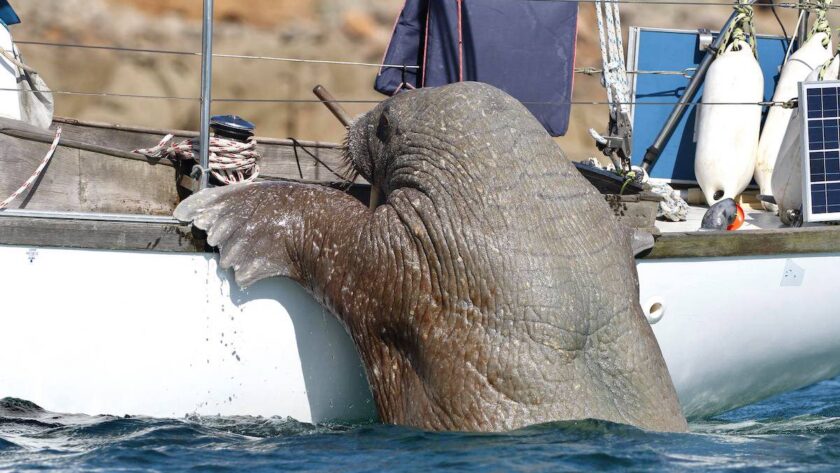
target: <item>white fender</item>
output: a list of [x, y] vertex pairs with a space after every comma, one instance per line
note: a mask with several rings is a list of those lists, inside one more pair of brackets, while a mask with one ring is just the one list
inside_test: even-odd
[[[695, 163], [695, 175], [709, 205], [726, 198], [735, 198], [747, 188], [754, 174], [761, 119], [761, 105], [708, 105], [718, 103], [757, 103], [763, 100], [764, 79], [759, 64], [747, 42], [740, 41], [732, 44], [712, 64], [707, 73], [697, 126], [697, 145]], [[713, 196], [720, 191], [722, 195], [717, 200]], [[742, 48], [738, 51], [732, 50], [736, 44]]]
[[[827, 33], [817, 33], [810, 38], [799, 50], [792, 54], [784, 66], [773, 98], [774, 102], [786, 102], [798, 96], [798, 83], [805, 80], [814, 69], [822, 65], [831, 58], [832, 45], [824, 46], [823, 42], [829, 38]], [[771, 107], [769, 111], [760, 137], [757, 156], [756, 168], [754, 177], [760, 188], [760, 193], [766, 195], [773, 195], [772, 180], [773, 171], [793, 110], [780, 107]], [[764, 203], [765, 209], [776, 211], [775, 206]]]
[[[789, 210], [799, 211], [802, 205], [802, 151], [801, 140], [802, 126], [799, 109], [793, 114], [783, 138], [775, 168], [773, 172], [771, 184], [782, 221], [787, 224], [792, 223], [786, 219]], [[825, 75], [826, 78], [837, 78], [840, 73], [840, 56], [836, 56], [832, 61]], [[819, 80], [819, 67], [807, 76], [806, 81], [810, 82]]]

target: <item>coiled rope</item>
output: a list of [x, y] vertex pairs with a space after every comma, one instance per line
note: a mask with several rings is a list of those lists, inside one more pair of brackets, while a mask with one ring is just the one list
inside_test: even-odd
[[809, 34], [808, 39], [819, 33], [824, 33], [828, 36], [822, 42], [823, 47], [828, 47], [831, 41], [831, 27], [828, 18], [828, 10], [832, 4], [832, 0], [818, 0], [818, 6], [815, 10], [816, 19]]
[[[831, 28], [827, 16], [828, 9], [831, 7], [832, 0], [819, 0], [818, 7], [816, 11], [817, 19], [816, 19], [809, 37], [820, 32], [826, 32], [827, 37], [822, 44], [827, 47], [831, 40]], [[835, 55], [826, 61], [819, 69], [818, 79], [821, 81], [825, 80], [828, 71], [832, 63], [840, 54], [840, 43], [838, 43]]]
[[31, 187], [34, 182], [38, 179], [54, 155], [59, 143], [61, 137], [62, 129], [59, 127], [56, 131], [55, 137], [48, 151], [40, 164], [32, 175], [13, 193], [6, 199], [0, 202], [0, 211], [1, 211], [7, 208], [9, 204]]
[[[819, 0], [820, 8], [816, 11], [817, 18], [814, 22], [814, 26], [811, 32], [811, 36], [822, 31], [828, 34], [828, 41], [831, 42], [831, 27], [828, 22], [828, 10], [831, 6], [831, 0]], [[834, 55], [820, 66], [820, 71], [818, 77], [819, 80], [824, 80], [829, 68], [831, 67], [831, 63], [835, 61], [840, 54], [840, 42], [838, 42]], [[821, 29], [817, 32], [817, 26], [819, 25]], [[836, 31], [840, 34], [840, 28]], [[828, 46], [827, 44], [823, 43], [823, 46]], [[840, 77], [835, 77], [835, 79], [840, 79]]]
[[729, 50], [730, 45], [736, 45], [731, 49], [736, 51], [740, 50], [736, 43], [741, 42], [746, 42], [751, 48], [755, 57], [758, 57], [757, 51], [755, 27], [754, 26], [754, 11], [752, 6], [743, 0], [739, 0], [738, 4], [733, 7], [738, 15], [724, 34], [724, 39], [721, 47], [718, 51], [718, 56]]
[[[260, 173], [259, 161], [262, 155], [257, 151], [257, 141], [252, 137], [247, 142], [243, 142], [217, 137], [210, 137], [209, 173], [221, 183], [226, 185], [244, 182], [251, 182], [257, 179]], [[172, 143], [174, 135], [169, 134], [164, 137], [158, 145], [152, 148], [135, 150], [134, 152], [153, 159], [168, 158], [176, 160], [187, 160], [196, 161], [199, 144], [197, 140], [188, 139], [176, 144]], [[203, 173], [209, 171], [202, 168]]]
[[[837, 60], [840, 55], [840, 42], [838, 45], [835, 54], [821, 65], [819, 68], [818, 80], [821, 81], [826, 80], [826, 76], [829, 70], [832, 63]], [[834, 79], [840, 79], [840, 77], [838, 77]], [[840, 33], [840, 29], [838, 29], [839, 34]]]

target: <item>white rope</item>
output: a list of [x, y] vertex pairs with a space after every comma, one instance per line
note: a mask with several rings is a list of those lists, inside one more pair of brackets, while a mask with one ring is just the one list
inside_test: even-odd
[[37, 180], [48, 164], [54, 155], [60, 140], [62, 129], [59, 127], [56, 131], [55, 137], [50, 148], [40, 164], [32, 175], [24, 183], [21, 187], [20, 187], [6, 199], [0, 203], [0, 211], [1, 211], [7, 208], [9, 204], [22, 194]]
[[727, 30], [721, 33], [724, 39], [717, 53], [718, 57], [731, 49], [736, 51], [740, 50], [739, 42], [747, 43], [750, 47], [755, 57], [758, 57], [755, 29], [754, 22], [754, 11], [751, 3], [746, 0], [738, 0], [738, 3], [734, 5], [734, 9], [737, 14]]
[[596, 15], [599, 37], [599, 43], [602, 60], [603, 76], [604, 85], [606, 89], [608, 102], [611, 103], [610, 112], [614, 117], [615, 115], [612, 105], [614, 102], [613, 91], [610, 86], [612, 74], [612, 69], [609, 58], [609, 54], [607, 48], [607, 42], [606, 31], [604, 25], [604, 21], [602, 7], [600, 0], [594, 3]]
[[611, 0], [613, 9], [610, 12], [610, 5], [605, 6], [607, 7], [608, 30], [610, 41], [611, 60], [617, 63], [616, 75], [618, 82], [617, 84], [618, 94], [622, 103], [620, 106], [622, 111], [629, 113], [629, 107], [625, 104], [631, 101], [629, 89], [629, 83], [628, 79], [624, 53], [623, 38], [621, 26], [619, 5], [615, 0]]
[[816, 9], [815, 10], [816, 18], [807, 39], [809, 39], [819, 33], [825, 33], [827, 36], [822, 43], [824, 47], [828, 47], [831, 41], [831, 27], [828, 18], [828, 10], [831, 6], [832, 0], [818, 0]]
[[4, 49], [0, 48], [0, 53], [5, 59], [25, 72], [32, 74], [38, 74], [38, 72], [32, 68], [28, 66], [19, 60], [15, 55], [14, 51], [8, 51]]
[[795, 44], [799, 34], [799, 29], [802, 22], [805, 14], [805, 10], [800, 12], [795, 28], [794, 33], [789, 42], [788, 46], [783, 63], [786, 64], [790, 57], [794, 44]]
[[604, 85], [607, 91], [607, 97], [610, 104], [610, 113], [615, 119], [621, 111], [629, 114], [629, 104], [630, 100], [629, 87], [623, 49], [622, 33], [620, 19], [619, 2], [612, 0], [596, 0], [594, 4], [596, 11], [603, 68]]
[[[246, 142], [242, 142], [218, 137], [210, 137], [209, 171], [218, 181], [224, 184], [230, 184], [244, 182], [251, 182], [257, 179], [260, 173], [260, 167], [258, 163], [261, 157], [260, 153], [256, 150], [257, 142], [253, 137]], [[136, 150], [134, 152], [155, 159], [165, 158], [196, 161], [199, 145], [198, 140], [188, 139], [177, 144], [171, 143], [174, 136], [170, 134], [163, 138], [159, 144], [153, 148]]]

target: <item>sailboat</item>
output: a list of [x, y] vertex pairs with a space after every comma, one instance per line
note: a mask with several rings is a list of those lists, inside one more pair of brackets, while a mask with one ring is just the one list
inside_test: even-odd
[[[361, 178], [350, 182], [340, 173], [340, 144], [256, 137], [252, 124], [238, 117], [202, 117], [203, 131], [163, 130], [52, 117], [46, 125], [24, 115], [21, 97], [35, 93], [19, 88], [34, 81], [7, 28], [0, 28], [0, 45], [9, 53], [0, 59], [0, 198], [20, 192], [0, 214], [0, 396], [27, 399], [52, 411], [181, 417], [185, 414], [287, 416], [306, 422], [369, 420], [376, 416], [365, 375], [352, 342], [334, 318], [294, 282], [277, 277], [242, 291], [230, 272], [219, 270], [217, 257], [202, 235], [171, 217], [177, 203], [204, 185], [200, 170], [211, 136], [237, 141], [260, 153], [258, 179], [285, 179], [341, 187], [367, 202], [372, 190]], [[654, 221], [658, 201], [625, 176], [583, 166], [580, 170], [600, 188], [623, 220], [632, 213], [646, 221], [634, 224], [658, 234], [654, 249], [637, 260], [642, 308], [658, 340], [687, 417], [706, 417], [840, 375], [840, 292], [834, 288], [840, 265], [840, 227], [817, 225], [786, 229], [772, 213], [748, 208], [746, 222], [738, 231], [697, 231], [706, 208], [693, 206], [683, 222]], [[531, 59], [544, 64], [546, 55], [560, 58], [544, 70], [551, 80], [526, 72], [536, 82], [519, 91], [550, 134], [564, 134], [572, 100], [577, 2], [505, 2], [494, 0], [447, 2], [407, 1], [375, 85], [388, 94], [458, 80], [496, 81], [507, 58], [485, 42], [513, 40], [493, 34], [492, 14], [482, 7], [524, 8], [543, 22], [531, 38], [511, 26], [514, 37], [544, 46], [539, 32], [571, 38], [554, 48], [538, 48]], [[632, 80], [621, 85], [621, 73], [607, 84], [615, 103], [607, 133], [598, 134], [598, 144], [621, 168], [632, 153], [628, 132], [642, 122], [620, 100], [633, 94]], [[212, 35], [205, 34], [205, 66], [212, 50]], [[616, 3], [611, 23], [621, 31]], [[700, 42], [704, 32], [681, 32]], [[337, 100], [323, 99], [341, 115]], [[0, 13], [14, 12], [5, 1]], [[665, 179], [676, 186], [681, 179]]]

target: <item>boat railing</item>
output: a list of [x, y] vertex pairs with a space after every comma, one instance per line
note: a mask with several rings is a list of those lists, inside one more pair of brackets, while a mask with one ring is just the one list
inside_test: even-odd
[[[208, 185], [210, 118], [213, 103], [266, 103], [289, 104], [313, 103], [358, 104], [376, 104], [379, 100], [361, 99], [333, 99], [281, 97], [271, 98], [241, 97], [228, 97], [216, 98], [212, 97], [214, 59], [230, 59], [308, 64], [342, 65], [351, 67], [418, 69], [417, 65], [371, 63], [358, 61], [317, 59], [237, 54], [222, 54], [213, 52], [214, 0], [203, 0], [202, 27], [202, 51], [195, 51], [137, 48], [112, 45], [99, 45], [28, 40], [15, 41], [15, 44], [43, 47], [69, 48], [112, 51], [117, 53], [189, 56], [200, 57], [202, 61], [201, 92], [199, 96], [188, 96], [133, 94], [97, 91], [50, 90], [50, 94], [87, 97], [106, 97], [147, 100], [191, 101], [200, 103], [199, 166], [201, 171], [200, 187], [204, 189]], [[23, 216], [49, 218], [126, 221], [135, 222], [148, 220], [174, 222], [171, 218], [167, 217], [69, 212], [33, 211], [8, 209], [0, 212], [0, 216]], [[671, 5], [693, 7], [715, 6], [732, 7], [734, 3], [730, 1], [688, 2], [684, 0], [547, 0], [557, 2], [625, 4], [654, 6]], [[750, 0], [751, 4], [762, 7], [798, 9], [803, 17], [816, 6], [813, 0], [762, 3]], [[691, 81], [695, 71], [691, 69], [669, 71], [643, 70], [626, 71], [629, 74], [649, 74], [682, 76]], [[578, 100], [560, 103], [532, 103], [543, 105], [600, 106], [617, 104], [602, 100]], [[600, 78], [602, 70], [590, 67], [575, 68], [577, 74]], [[666, 106], [673, 107], [674, 102], [635, 102], [622, 105]], [[748, 103], [763, 106], [790, 106], [786, 103], [765, 101]], [[726, 105], [743, 105], [747, 103], [727, 103]], [[831, 9], [838, 9], [840, 5], [832, 5]]]

